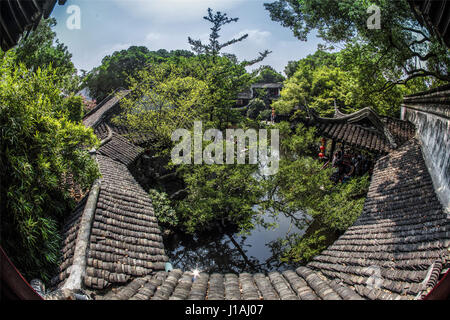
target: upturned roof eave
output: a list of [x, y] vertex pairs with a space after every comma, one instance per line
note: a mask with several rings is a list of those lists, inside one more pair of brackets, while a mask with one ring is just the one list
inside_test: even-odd
[[392, 149], [396, 149], [398, 146], [392, 134], [389, 130], [383, 123], [379, 117], [373, 109], [369, 107], [367, 107], [350, 114], [343, 114], [336, 106], [335, 111], [335, 118], [322, 117], [318, 116], [316, 112], [310, 109], [308, 111], [314, 122], [325, 123], [343, 123], [354, 124], [359, 121], [366, 119], [370, 121], [373, 125], [376, 132], [382, 135], [390, 145]]

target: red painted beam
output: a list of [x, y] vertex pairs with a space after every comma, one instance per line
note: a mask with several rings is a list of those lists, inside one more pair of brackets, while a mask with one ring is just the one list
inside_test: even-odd
[[0, 270], [1, 282], [0, 286], [1, 294], [1, 300], [7, 299], [8, 300], [44, 300], [30, 285], [23, 277], [8, 257], [2, 247], [0, 245]]
[[423, 300], [446, 300], [450, 299], [450, 268], [445, 274], [444, 276], [424, 298]]

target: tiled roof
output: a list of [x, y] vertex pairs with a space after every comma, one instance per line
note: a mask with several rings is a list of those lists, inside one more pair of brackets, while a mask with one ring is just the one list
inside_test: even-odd
[[290, 270], [282, 272], [272, 272], [266, 275], [261, 273], [254, 274], [246, 273], [237, 274], [231, 273], [225, 274], [215, 273], [211, 274], [202, 273], [194, 279], [192, 271], [184, 271], [177, 269], [167, 272], [159, 272], [153, 275], [135, 279], [125, 286], [108, 292], [105, 296], [97, 296], [96, 299], [121, 300], [302, 300], [337, 299], [362, 300], [361, 296], [347, 287], [335, 281], [330, 281], [321, 277], [314, 271], [306, 267], [300, 267], [296, 271]]
[[165, 262], [169, 259], [165, 254], [160, 231], [149, 197], [132, 176], [125, 165], [104, 156], [98, 155], [97, 157], [102, 175], [101, 184], [97, 205], [91, 232], [90, 244], [85, 282], [88, 287], [102, 289], [109, 283], [122, 283], [133, 277], [145, 275], [157, 270], [163, 270]]
[[254, 88], [281, 88], [283, 87], [283, 83], [255, 83], [251, 85], [252, 90]]
[[251, 90], [250, 89], [239, 93], [238, 92], [237, 98], [240, 99], [249, 99], [249, 100], [253, 98], [253, 95]]
[[148, 142], [151, 138], [146, 134], [130, 132], [127, 127], [119, 125], [113, 123], [112, 118], [116, 113], [112, 113], [105, 119], [104, 119], [95, 127], [94, 132], [100, 140], [106, 139], [111, 131], [121, 136], [126, 138], [134, 144], [137, 145], [142, 145]]
[[63, 229], [62, 236], [63, 240], [62, 257], [62, 262], [59, 267], [59, 271], [57, 276], [51, 281], [54, 286], [60, 286], [68, 277], [70, 273], [70, 267], [73, 263], [73, 259], [79, 226], [87, 198], [87, 196], [80, 201], [75, 209], [66, 221]]
[[380, 284], [382, 291], [389, 294], [399, 294], [413, 297], [426, 288], [423, 282], [434, 262], [443, 260], [448, 265], [450, 238], [450, 224], [435, 194], [430, 176], [424, 162], [420, 146], [414, 139], [402, 147], [377, 161], [374, 170], [363, 212], [356, 222], [340, 238], [313, 260], [308, 266], [320, 271], [328, 277], [340, 279], [347, 284], [356, 287], [365, 285], [373, 272], [378, 272], [382, 280]]
[[[379, 121], [381, 129], [371, 125], [370, 121], [365, 120], [369, 117], [359, 116], [354, 122], [351, 115], [347, 115], [337, 112], [336, 118], [323, 118], [315, 117], [314, 122], [318, 128], [320, 134], [335, 141], [347, 144], [351, 146], [383, 154], [387, 154], [403, 144], [415, 135], [415, 128], [412, 123], [388, 117], [378, 117], [372, 112], [371, 114], [377, 122]], [[391, 135], [394, 141], [388, 140]], [[366, 123], [362, 123], [364, 120]]]
[[140, 155], [143, 151], [143, 149], [133, 144], [127, 139], [117, 133], [113, 132], [111, 138], [104, 142], [101, 146], [97, 151], [100, 154], [110, 158], [111, 159], [122, 163], [127, 166], [131, 165]]
[[122, 126], [118, 126], [113, 123], [112, 124], [111, 118], [109, 118], [101, 122], [95, 127], [94, 132], [100, 140], [106, 139], [108, 137], [110, 129], [111, 130], [120, 135], [125, 136], [129, 134], [129, 130], [126, 127]]
[[[163, 270], [165, 263], [168, 259], [164, 250], [161, 233], [154, 214], [150, 199], [129, 172], [125, 164], [102, 155], [96, 155], [102, 177], [100, 181], [100, 188], [91, 229], [86, 269], [85, 285], [89, 288], [102, 289], [109, 284], [124, 283], [132, 277], [138, 277], [146, 275], [158, 270]], [[66, 225], [64, 235], [63, 262], [60, 267], [60, 273], [55, 281], [61, 286], [71, 270], [67, 268], [73, 263], [73, 255], [81, 216], [83, 213], [85, 200], [83, 200], [71, 216]]]
[[[125, 283], [132, 278], [145, 276], [159, 270], [164, 270], [165, 263], [168, 259], [165, 253], [161, 234], [149, 196], [129, 172], [129, 168], [142, 153], [143, 149], [133, 144], [127, 139], [110, 129], [106, 124], [101, 145], [95, 154], [101, 175], [98, 194], [95, 199], [95, 206], [87, 247], [84, 284], [88, 289], [102, 289], [110, 285]], [[63, 231], [64, 246], [63, 251], [63, 260], [60, 266], [59, 273], [52, 282], [62, 289], [69, 276], [74, 260], [75, 246], [81, 241], [79, 233], [81, 220], [87, 205], [87, 195], [78, 205], [68, 220]], [[104, 125], [102, 121], [108, 119], [107, 115], [117, 106], [118, 97], [111, 97], [84, 119], [85, 123], [94, 126]]]
[[115, 111], [114, 108], [118, 106], [118, 102], [125, 96], [129, 93], [129, 90], [125, 90], [117, 90], [111, 94], [107, 97], [93, 109], [85, 115], [83, 119], [83, 123], [86, 127], [90, 127], [94, 128], [106, 117], [111, 113]]

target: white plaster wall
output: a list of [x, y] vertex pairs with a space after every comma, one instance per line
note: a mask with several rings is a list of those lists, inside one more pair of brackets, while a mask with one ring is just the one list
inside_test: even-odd
[[421, 143], [425, 161], [433, 181], [434, 187], [437, 195], [443, 206], [445, 211], [450, 215], [450, 119], [446, 117], [446, 113], [441, 113], [442, 117], [437, 113], [428, 113], [426, 109], [421, 110], [414, 108], [414, 109], [402, 106], [402, 118], [410, 121], [416, 125], [416, 135]]

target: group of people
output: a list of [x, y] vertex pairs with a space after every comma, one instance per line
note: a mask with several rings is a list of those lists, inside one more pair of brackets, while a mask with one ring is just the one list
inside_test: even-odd
[[349, 153], [342, 150], [338, 150], [333, 154], [332, 163], [332, 167], [337, 169], [332, 175], [331, 178], [334, 182], [342, 182], [344, 183], [353, 176], [361, 176], [370, 170], [371, 166], [371, 162], [369, 158], [364, 155], [360, 153], [354, 154]]

